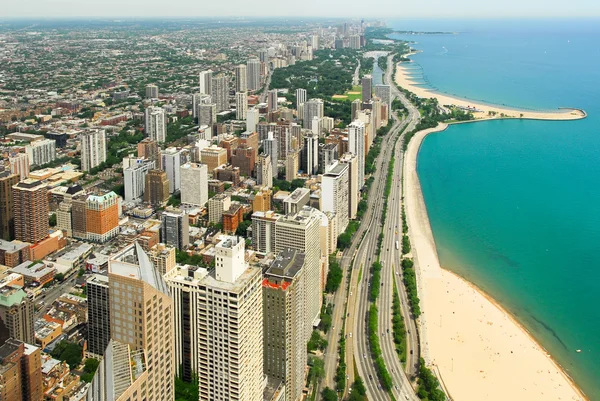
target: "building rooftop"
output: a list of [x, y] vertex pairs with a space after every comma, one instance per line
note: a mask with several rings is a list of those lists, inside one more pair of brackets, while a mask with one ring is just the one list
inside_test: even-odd
[[293, 279], [301, 269], [304, 264], [305, 254], [297, 250], [288, 248], [281, 251], [275, 258], [275, 259], [269, 268], [265, 273], [265, 275], [268, 280], [268, 276], [272, 276], [290, 279]]
[[46, 275], [54, 271], [55, 268], [45, 264], [41, 262], [36, 262], [26, 261], [13, 268], [9, 270], [12, 272], [17, 273], [27, 277], [32, 277], [35, 279], [41, 279]]
[[16, 184], [15, 187], [22, 189], [29, 190], [35, 190], [46, 186], [46, 184], [41, 181], [32, 179], [27, 179], [23, 181]]
[[8, 241], [0, 239], [0, 250], [7, 252], [16, 251], [26, 248], [30, 245], [30, 244], [16, 240], [12, 241]]
[[336, 163], [326, 174], [325, 172], [324, 176], [335, 177], [340, 175], [348, 168], [347, 164], [341, 163]]
[[139, 244], [135, 242], [122, 250], [112, 257], [109, 261], [109, 272], [118, 275], [142, 280], [156, 289], [166, 294], [170, 294], [168, 288], [158, 270], [154, 266], [148, 256]]

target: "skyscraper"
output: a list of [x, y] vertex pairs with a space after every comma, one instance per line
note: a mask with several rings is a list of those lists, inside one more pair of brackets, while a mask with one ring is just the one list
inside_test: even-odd
[[197, 93], [192, 95], [192, 109], [194, 119], [199, 117], [199, 108], [201, 104], [208, 104], [212, 102], [210, 95], [206, 94]]
[[362, 108], [362, 104], [360, 99], [356, 99], [352, 102], [351, 107], [351, 120], [353, 121], [358, 118], [358, 113]]
[[185, 204], [200, 206], [205, 206], [208, 200], [208, 168], [206, 164], [186, 163], [180, 167], [181, 185], [181, 202]]
[[235, 91], [238, 92], [247, 92], [248, 88], [247, 81], [247, 66], [243, 64], [241, 64], [235, 67], [235, 80], [236, 78]]
[[357, 156], [358, 172], [358, 181], [359, 191], [364, 186], [365, 166], [365, 126], [363, 122], [358, 120], [356, 120], [348, 126], [348, 151]]
[[275, 89], [268, 91], [268, 108], [269, 112], [273, 112], [278, 110], [278, 91]]
[[[49, 225], [48, 214], [49, 208], [47, 190], [47, 185], [40, 181], [28, 179], [18, 183], [12, 187], [13, 201], [13, 205], [19, 205], [13, 208], [14, 220], [15, 239], [33, 244], [36, 244], [48, 236]], [[31, 341], [24, 340], [26, 343]]]
[[80, 137], [81, 143], [81, 171], [88, 171], [106, 161], [106, 137], [105, 130], [93, 129], [82, 133]]
[[285, 161], [286, 168], [285, 172], [286, 176], [286, 180], [290, 182], [298, 177], [299, 163], [299, 151], [295, 150], [288, 152], [287, 157]]
[[248, 106], [247, 93], [245, 92], [237, 92], [236, 95], [236, 119], [239, 120], [246, 120], [247, 116], [247, 104]]
[[145, 179], [147, 172], [156, 168], [154, 161], [141, 158], [125, 157], [123, 160], [123, 173], [124, 181], [125, 201], [135, 201], [142, 198], [144, 193], [146, 180]]
[[278, 151], [279, 151], [277, 139], [274, 138], [273, 132], [269, 132], [267, 138], [263, 142], [264, 153], [270, 156], [272, 165], [272, 173], [274, 178], [278, 178]]
[[216, 105], [216, 111], [219, 112], [229, 109], [229, 98], [228, 77], [222, 74], [212, 79], [211, 96], [212, 100]]
[[299, 111], [301, 105], [305, 103], [307, 99], [307, 93], [306, 89], [296, 89], [296, 109]]
[[13, 174], [9, 171], [2, 171], [0, 174], [0, 238], [9, 241], [14, 240], [14, 224], [12, 187], [19, 182], [19, 177], [17, 174]]
[[26, 152], [29, 158], [29, 164], [31, 165], [40, 166], [48, 163], [56, 159], [56, 141], [48, 139], [40, 139], [32, 142], [25, 147]]
[[270, 378], [281, 380], [285, 383], [286, 400], [297, 401], [302, 399], [302, 393], [305, 384], [304, 375], [307, 360], [306, 343], [306, 302], [305, 257], [303, 253], [293, 249], [285, 249], [278, 254], [275, 260], [264, 274], [263, 284], [263, 328], [264, 342], [263, 355], [264, 373]]
[[248, 132], [256, 132], [256, 128], [259, 121], [259, 110], [255, 108], [250, 108], [252, 109], [247, 110], [246, 123], [246, 128]]
[[213, 71], [211, 70], [206, 70], [208, 71], [204, 71], [200, 72], [199, 77], [199, 91], [201, 94], [210, 95], [212, 92], [211, 87], [212, 89], [212, 77]]
[[156, 142], [162, 143], [166, 141], [167, 122], [164, 109], [157, 107], [148, 107], [145, 111], [145, 132], [148, 137], [152, 140]]
[[88, 304], [88, 327], [87, 348], [88, 352], [97, 358], [103, 356], [110, 340], [110, 309], [109, 286], [109, 280], [107, 276], [96, 274], [88, 278], [86, 282], [86, 289]]
[[147, 159], [155, 162], [155, 169], [161, 169], [160, 151], [156, 142], [148, 138], [146, 138], [137, 144], [138, 157]]
[[339, 232], [343, 232], [347, 228], [349, 221], [349, 168], [347, 164], [342, 164], [336, 162], [327, 173], [323, 174], [321, 187], [322, 191], [322, 203], [321, 210], [324, 212], [331, 212], [337, 214]]
[[188, 161], [187, 153], [183, 149], [179, 149], [174, 147], [169, 147], [162, 152], [161, 157], [161, 164], [163, 169], [167, 174], [169, 182], [169, 192], [172, 193], [180, 189], [180, 166]]
[[314, 116], [321, 118], [324, 116], [324, 104], [322, 99], [310, 99], [304, 103], [304, 113], [303, 124], [304, 128], [310, 129]]
[[167, 201], [169, 197], [169, 181], [166, 172], [159, 170], [150, 170], [147, 175], [146, 173], [145, 182], [144, 201], [153, 205], [157, 205]]
[[231, 203], [231, 198], [229, 194], [223, 193], [214, 196], [208, 200], [208, 208], [209, 218], [208, 220], [210, 224], [221, 224], [222, 222], [223, 212], [230, 209]]
[[21, 181], [26, 179], [28, 177], [30, 170], [29, 162], [29, 158], [27, 154], [22, 153], [18, 153], [10, 156], [9, 159], [10, 169], [11, 173], [19, 175]]
[[41, 400], [45, 397], [43, 393], [42, 375], [41, 352], [40, 348], [34, 346], [13, 338], [9, 339], [0, 346], [0, 400], [20, 401]]
[[257, 59], [249, 59], [247, 63], [247, 83], [249, 91], [255, 91], [261, 88], [261, 61]]
[[160, 238], [161, 243], [169, 245], [181, 250], [185, 249], [189, 244], [189, 226], [188, 217], [184, 212], [178, 211], [168, 211], [162, 213], [161, 217]]
[[273, 187], [273, 165], [271, 161], [271, 156], [267, 154], [262, 154], [258, 156], [256, 169], [257, 173], [257, 184], [268, 187]]
[[198, 124], [202, 126], [202, 125], [206, 125], [211, 126], [217, 121], [217, 105], [214, 103], [210, 103], [206, 104], [199, 104]]
[[317, 174], [318, 170], [318, 147], [319, 143], [318, 140], [318, 136], [311, 133], [304, 137], [304, 146], [302, 150], [301, 161], [301, 168], [306, 174], [311, 175]]
[[252, 214], [252, 245], [254, 250], [260, 253], [265, 254], [270, 253], [275, 251], [275, 224], [278, 219], [283, 217], [270, 209], [269, 211], [257, 211]]
[[4, 343], [7, 339], [12, 338], [28, 343], [34, 343], [34, 308], [33, 301], [28, 298], [26, 293], [22, 287], [3, 285], [0, 288], [0, 344]]
[[355, 219], [357, 215], [358, 208], [358, 204], [360, 200], [360, 192], [358, 182], [358, 166], [357, 157], [350, 153], [345, 153], [339, 160], [339, 162], [347, 164], [349, 168], [348, 173], [349, 191], [348, 195], [349, 205], [349, 219]]
[[88, 241], [103, 243], [118, 235], [119, 231], [119, 197], [112, 191], [104, 193], [100, 193], [88, 196], [86, 200], [86, 216], [85, 214], [86, 223], [87, 237]]
[[361, 82], [362, 88], [362, 99], [363, 103], [366, 102], [370, 101], [372, 97], [372, 77], [371, 75], [367, 75], [362, 78]]
[[159, 95], [159, 91], [158, 86], [153, 84], [149, 84], [148, 86], [147, 84], [145, 90], [146, 94], [146, 98], [149, 99], [158, 99]]
[[392, 97], [391, 93], [391, 89], [390, 85], [385, 85], [381, 84], [379, 85], [375, 85], [374, 91], [376, 97], [380, 98], [382, 102], [386, 104], [387, 104], [389, 108], [391, 105], [391, 101]]

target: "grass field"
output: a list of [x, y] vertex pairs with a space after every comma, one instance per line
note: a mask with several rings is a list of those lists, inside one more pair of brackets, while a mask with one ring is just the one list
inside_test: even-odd
[[353, 86], [352, 90], [348, 91], [342, 95], [335, 95], [334, 94], [333, 99], [344, 100], [354, 101], [356, 99], [361, 99], [362, 93], [362, 87], [360, 86]]

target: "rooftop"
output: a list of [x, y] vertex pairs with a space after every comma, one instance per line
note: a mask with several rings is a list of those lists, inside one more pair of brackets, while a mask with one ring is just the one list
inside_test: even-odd
[[28, 247], [30, 244], [16, 240], [12, 241], [8, 241], [0, 239], [0, 250], [5, 251], [17, 251]]
[[109, 262], [109, 272], [118, 275], [137, 279], [145, 282], [156, 289], [166, 294], [169, 294], [168, 288], [160, 274], [155, 268], [148, 256], [139, 244], [136, 242], [128, 246], [115, 255]]

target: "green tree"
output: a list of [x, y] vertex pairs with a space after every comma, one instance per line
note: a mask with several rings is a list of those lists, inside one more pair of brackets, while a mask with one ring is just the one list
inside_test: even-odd
[[322, 391], [321, 396], [323, 401], [337, 401], [338, 399], [337, 393], [335, 391], [328, 387], [327, 387]]
[[49, 223], [50, 227], [55, 227], [57, 224], [57, 217], [56, 213], [54, 213], [49, 216]]
[[69, 365], [70, 369], [74, 369], [78, 367], [81, 363], [82, 359], [82, 354], [83, 350], [81, 346], [75, 343], [64, 340], [58, 344], [51, 353], [52, 357], [59, 360], [64, 361]]

